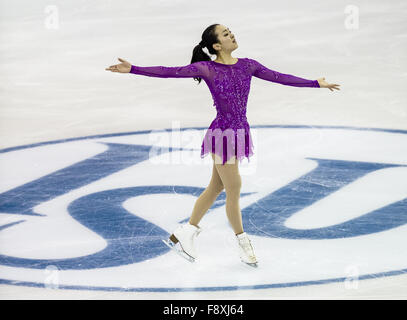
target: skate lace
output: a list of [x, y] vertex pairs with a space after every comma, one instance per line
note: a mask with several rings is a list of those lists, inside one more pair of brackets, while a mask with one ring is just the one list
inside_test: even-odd
[[249, 239], [241, 239], [239, 242], [240, 245], [245, 252], [247, 254], [252, 257], [255, 257], [253, 249], [251, 243]]
[[194, 237], [196, 237], [201, 233], [202, 229], [200, 228], [196, 230], [194, 234]]

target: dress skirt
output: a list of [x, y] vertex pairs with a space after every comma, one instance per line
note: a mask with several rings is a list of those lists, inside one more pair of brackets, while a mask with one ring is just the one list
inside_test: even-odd
[[224, 128], [217, 126], [216, 118], [207, 130], [201, 146], [201, 158], [203, 158], [210, 152], [218, 155], [222, 160], [223, 165], [231, 158], [234, 156], [241, 162], [246, 156], [250, 163], [250, 156], [252, 156], [254, 148], [249, 124], [245, 121], [240, 128]]

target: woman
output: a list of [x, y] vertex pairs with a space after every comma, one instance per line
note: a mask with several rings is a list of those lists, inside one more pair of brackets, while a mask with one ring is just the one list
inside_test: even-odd
[[[251, 78], [253, 76], [269, 81], [296, 87], [307, 87], [326, 88], [339, 90], [338, 85], [325, 82], [325, 77], [317, 80], [309, 80], [290, 75], [277, 72], [267, 68], [255, 60], [248, 58], [235, 58], [230, 55], [238, 46], [235, 37], [228, 28], [220, 24], [213, 24], [203, 32], [201, 42], [194, 48], [191, 64], [179, 67], [167, 67], [161, 66], [145, 67], [135, 66], [120, 58], [121, 64], [113, 65], [105, 69], [112, 72], [129, 73], [153, 77], [170, 78], [182, 78], [191, 77], [200, 83], [203, 78], [210, 89], [217, 111], [217, 115], [206, 132], [201, 148], [201, 158], [210, 152], [213, 160], [212, 178], [209, 184], [196, 201], [189, 222], [179, 226], [165, 243], [191, 261], [195, 261], [196, 255], [194, 244], [194, 239], [202, 230], [198, 224], [204, 215], [214, 202], [219, 194], [225, 189], [226, 195], [226, 213], [237, 240], [241, 260], [252, 266], [257, 266], [257, 260], [252, 246], [247, 234], [243, 230], [242, 219], [239, 204], [241, 181], [237, 161], [253, 155], [253, 146], [248, 122], [246, 116], [246, 108]], [[202, 49], [206, 47], [210, 54], [217, 56], [213, 61]]]

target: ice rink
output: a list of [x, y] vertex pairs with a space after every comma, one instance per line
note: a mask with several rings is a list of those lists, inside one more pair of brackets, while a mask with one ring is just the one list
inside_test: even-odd
[[[193, 1], [187, 0], [121, 1], [8, 1], [0, 0], [1, 73], [0, 87], [0, 299], [407, 299], [407, 43], [407, 3], [400, 1], [249, 1]], [[271, 69], [309, 79], [325, 77], [327, 82], [340, 84], [341, 91], [286, 86], [253, 77], [246, 114], [253, 133], [254, 157], [240, 165], [242, 184], [240, 204], [245, 231], [250, 235], [260, 265], [256, 270], [240, 262], [233, 233], [225, 212], [225, 192], [221, 193], [201, 222], [203, 230], [197, 241], [198, 260], [192, 264], [179, 257], [162, 243], [179, 223], [187, 221], [197, 198], [208, 184], [212, 173], [212, 157], [200, 158], [200, 147], [206, 129], [216, 115], [211, 95], [204, 81], [199, 85], [191, 78], [160, 78], [108, 72], [105, 68], [124, 59], [138, 66], [184, 66], [190, 63], [193, 48], [200, 42], [203, 29], [214, 23], [223, 24], [232, 30], [239, 44], [232, 57], [255, 59]]]

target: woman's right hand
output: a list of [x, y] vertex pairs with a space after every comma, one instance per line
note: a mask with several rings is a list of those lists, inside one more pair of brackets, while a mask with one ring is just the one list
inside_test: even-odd
[[131, 69], [131, 63], [128, 62], [123, 59], [119, 58], [117, 59], [122, 62], [121, 64], [113, 65], [105, 69], [105, 70], [114, 72], [125, 73], [129, 73]]

